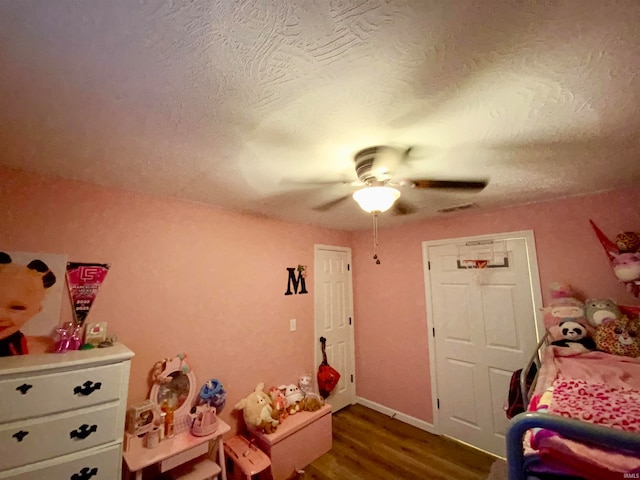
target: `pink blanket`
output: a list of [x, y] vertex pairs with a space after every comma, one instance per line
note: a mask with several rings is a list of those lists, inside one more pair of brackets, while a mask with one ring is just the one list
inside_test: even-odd
[[[550, 413], [633, 432], [640, 432], [640, 360], [597, 352], [578, 353], [562, 347], [550, 347], [545, 352], [532, 407]], [[541, 460], [548, 464], [584, 477], [595, 480], [618, 479], [625, 473], [640, 473], [640, 456], [628, 455], [575, 442], [548, 431], [535, 429], [529, 437]]]

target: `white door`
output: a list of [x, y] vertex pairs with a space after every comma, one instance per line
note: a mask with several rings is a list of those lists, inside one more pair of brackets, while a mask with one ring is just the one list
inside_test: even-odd
[[322, 360], [322, 354], [319, 340], [321, 336], [326, 338], [326, 352], [328, 363], [340, 373], [341, 377], [338, 384], [327, 400], [334, 412], [355, 402], [355, 360], [354, 347], [352, 282], [350, 266], [351, 260], [351, 250], [347, 248], [315, 245], [314, 287], [315, 293], [315, 316], [316, 370]]
[[[538, 336], [537, 312], [542, 304], [532, 231], [522, 235], [485, 236], [474, 239], [457, 239], [447, 243], [425, 242], [425, 255], [427, 262], [425, 276], [430, 287], [430, 313], [434, 351], [437, 396], [435, 413], [441, 433], [497, 455], [505, 457], [505, 435], [508, 425], [504, 410], [510, 378], [513, 371], [523, 366], [534, 351]], [[465, 260], [488, 260], [483, 271], [467, 269]]]

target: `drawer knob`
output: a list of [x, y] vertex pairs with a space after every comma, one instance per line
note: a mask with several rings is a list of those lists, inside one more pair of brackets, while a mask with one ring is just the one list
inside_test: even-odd
[[28, 390], [32, 388], [32, 385], [26, 384], [26, 383], [18, 387], [16, 387], [16, 390], [21, 392], [24, 396], [28, 391]]
[[74, 473], [70, 478], [70, 480], [87, 480], [98, 473], [98, 468], [93, 468], [85, 467], [81, 469], [79, 473]]
[[20, 442], [27, 436], [29, 432], [20, 430], [22, 431], [20, 431], [12, 435], [12, 437], [16, 438], [17, 441]]
[[99, 390], [101, 387], [101, 382], [97, 382], [93, 383], [92, 381], [87, 381], [81, 386], [76, 386], [74, 389], [74, 394], [84, 395], [87, 396], [94, 392], [95, 390]]
[[84, 439], [88, 437], [92, 433], [97, 432], [97, 425], [91, 425], [83, 424], [77, 429], [70, 432], [70, 438], [73, 439], [73, 438]]

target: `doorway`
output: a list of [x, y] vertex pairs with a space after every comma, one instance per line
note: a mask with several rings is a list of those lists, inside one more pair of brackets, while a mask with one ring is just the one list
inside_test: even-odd
[[315, 359], [316, 368], [322, 361], [322, 353], [319, 338], [326, 337], [326, 352], [328, 363], [340, 373], [341, 377], [336, 387], [327, 399], [334, 413], [347, 405], [355, 404], [355, 357], [353, 319], [353, 302], [351, 260], [351, 249], [344, 247], [314, 245], [314, 283], [315, 294], [314, 298], [315, 324]]
[[533, 230], [471, 237], [423, 242], [423, 251], [428, 323], [432, 390], [434, 410], [434, 426], [437, 432], [499, 456], [505, 457], [505, 437], [508, 424], [504, 409], [510, 379], [513, 371], [523, 366], [532, 354], [543, 331], [542, 322], [539, 313], [542, 302]]

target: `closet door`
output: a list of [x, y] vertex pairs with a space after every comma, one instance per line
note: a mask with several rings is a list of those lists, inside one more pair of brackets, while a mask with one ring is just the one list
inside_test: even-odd
[[[497, 455], [505, 456], [505, 438], [508, 422], [503, 409], [512, 372], [525, 364], [537, 344], [536, 303], [533, 294], [530, 249], [526, 238], [515, 237], [464, 241], [428, 246], [431, 322], [435, 351], [438, 421], [441, 433]], [[473, 260], [487, 258], [486, 267], [483, 271], [467, 268], [468, 260]]]

